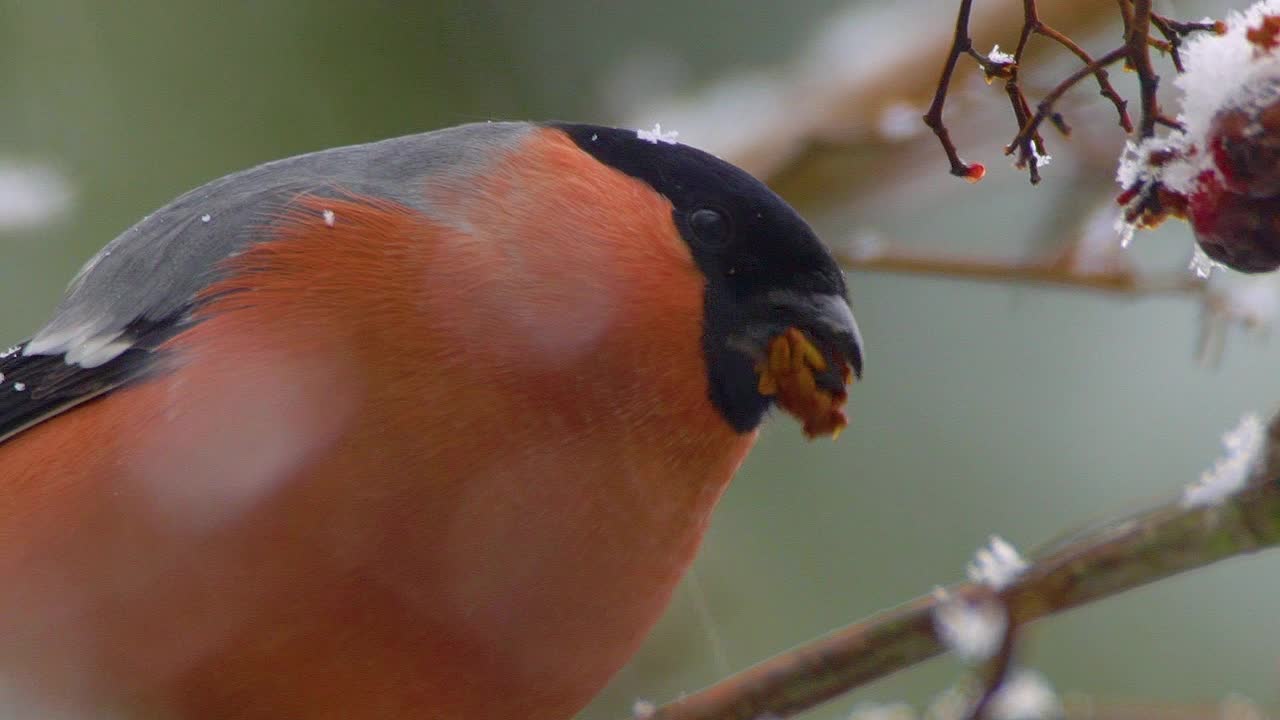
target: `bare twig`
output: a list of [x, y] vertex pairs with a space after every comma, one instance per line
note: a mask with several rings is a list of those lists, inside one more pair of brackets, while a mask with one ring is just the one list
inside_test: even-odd
[[[1120, 126], [1127, 132], [1131, 132], [1133, 128], [1132, 122], [1127, 111], [1127, 102], [1115, 89], [1111, 84], [1105, 66], [1097, 66], [1093, 73], [1099, 86], [1099, 93], [1113, 104], [1117, 112]], [[1074, 54], [1087, 66], [1094, 65], [1095, 59], [1067, 36], [1037, 20], [1037, 33], [1055, 41], [1062, 45]]]
[[1127, 61], [1136, 72], [1139, 82], [1141, 106], [1141, 116], [1139, 124], [1139, 132], [1141, 139], [1153, 136], [1157, 119], [1160, 114], [1156, 95], [1160, 78], [1155, 74], [1150, 57], [1149, 38], [1151, 22], [1151, 0], [1133, 0], [1133, 12], [1126, 37]]
[[959, 158], [958, 152], [942, 119], [942, 115], [947, 93], [957, 62], [961, 56], [972, 52], [972, 40], [968, 34], [969, 17], [972, 7], [972, 0], [960, 0], [960, 6], [957, 17], [955, 33], [933, 100], [922, 121], [935, 133], [943, 147], [951, 167], [951, 174], [973, 181], [980, 180], [985, 173], [985, 168], [980, 164], [967, 164]]
[[982, 720], [988, 716], [991, 705], [1007, 681], [1013, 666], [1013, 659], [1018, 640], [1020, 627], [1009, 605], [1003, 602], [997, 597], [993, 601], [1004, 615], [1003, 630], [999, 647], [991, 659], [987, 662], [982, 674], [983, 689], [967, 715], [968, 720]]
[[1180, 49], [1184, 38], [1196, 32], [1209, 32], [1221, 34], [1225, 31], [1225, 25], [1220, 21], [1194, 22], [1180, 22], [1154, 12], [1151, 12], [1151, 24], [1165, 37], [1164, 50], [1169, 54], [1177, 72], [1181, 73], [1185, 71], [1180, 54]]
[[[962, 0], [951, 51], [926, 121], [942, 142], [952, 166], [952, 173], [975, 179], [973, 168], [982, 166], [961, 164], [941, 115], [956, 60], [964, 53], [974, 55], [988, 77], [1006, 77], [1005, 87], [1018, 128], [1017, 133], [1005, 149], [1006, 154], [1016, 154], [1016, 166], [1027, 169], [1033, 185], [1041, 180], [1038, 167], [1046, 154], [1040, 127], [1047, 119], [1060, 129], [1067, 127], [1055, 105], [1066, 92], [1088, 76], [1096, 77], [1101, 94], [1114, 105], [1122, 128], [1128, 133], [1134, 130], [1125, 101], [1110, 83], [1106, 68], [1121, 60], [1138, 74], [1141, 114], [1138, 127], [1141, 137], [1151, 137], [1157, 124], [1178, 128], [1178, 123], [1160, 112], [1157, 96], [1159, 81], [1150, 57], [1150, 48], [1154, 47], [1170, 55], [1177, 71], [1183, 71], [1179, 50], [1183, 36], [1196, 31], [1221, 31], [1221, 23], [1184, 23], [1153, 13], [1150, 0], [1116, 0], [1124, 29], [1123, 44], [1096, 59], [1070, 37], [1043, 22], [1035, 0], [1023, 0], [1023, 24], [1012, 63], [995, 65], [972, 51], [968, 23], [972, 0]], [[1067, 49], [1084, 63], [1083, 67], [1058, 84], [1038, 103], [1036, 112], [1032, 114], [1020, 82], [1023, 54], [1031, 35], [1040, 35]], [[1150, 36], [1153, 26], [1165, 37], [1163, 41]]]
[[[1126, 57], [1129, 53], [1128, 48], [1122, 47], [1111, 51], [1074, 72], [1051, 90], [1039, 104], [1036, 113], [1021, 124], [1019, 132], [1005, 149], [1006, 155], [1020, 149], [1029, 157], [1028, 141], [1037, 136], [1039, 126], [1053, 111], [1054, 105], [1062, 96], [1082, 79]], [[1128, 124], [1128, 130], [1132, 127], [1126, 112], [1121, 122]]]
[[1083, 289], [1123, 295], [1200, 294], [1205, 290], [1205, 282], [1184, 271], [1157, 276], [1143, 276], [1131, 270], [1121, 269], [1102, 272], [1081, 272], [1058, 260], [1025, 262], [914, 254], [898, 251], [873, 254], [865, 257], [837, 251], [837, 257], [846, 269], [937, 276], [980, 281], [1044, 285]]
[[[1043, 100], [1033, 123], [1029, 105], [1021, 88], [1019, 75], [1024, 50], [1029, 39], [1033, 34], [1038, 34], [1060, 45], [1078, 57], [1089, 71], [1079, 76], [1092, 74], [1097, 80], [1101, 94], [1115, 105], [1121, 127], [1127, 132], [1132, 131], [1132, 123], [1126, 109], [1127, 103], [1111, 84], [1105, 67], [1111, 63], [1099, 63], [1086, 51], [1069, 37], [1043, 22], [1039, 14], [1036, 0], [1023, 0], [1024, 17], [1023, 26], [1005, 90], [1012, 102], [1019, 133], [1006, 149], [1006, 155], [1018, 150], [1017, 167], [1027, 167], [1032, 184], [1039, 183], [1039, 158], [1046, 155], [1043, 138], [1038, 134], [1038, 127], [1046, 117], [1051, 117], [1055, 126], [1066, 134], [1066, 124], [1061, 115], [1052, 111], [1052, 105], [1057, 98]], [[1059, 96], [1067, 89], [1060, 86]], [[1078, 78], [1066, 86], [1074, 85]]]
[[[911, 43], [901, 43], [860, 65], [866, 72], [830, 73], [830, 62], [816, 63], [802, 56], [769, 72], [790, 89], [777, 101], [792, 104], [797, 110], [776, 123], [762, 123], [759, 128], [718, 145], [713, 136], [699, 140], [710, 144], [721, 155], [772, 185], [785, 185], [795, 189], [788, 197], [827, 198], [856, 196], [866, 188], [883, 186], [889, 177], [919, 174], [921, 164], [934, 159], [927, 153], [905, 159], [903, 151], [916, 145], [903, 143], [891, 158], [882, 156], [894, 143], [882, 133], [887, 109], [917, 106], [922, 114], [929, 107], [954, 38], [955, 15], [940, 26], [937, 21], [914, 18], [904, 10], [903, 20], [911, 26]], [[1038, 13], [1053, 19], [1053, 28], [1066, 36], [1092, 34], [1105, 28], [1114, 18], [1113, 0], [1037, 0]], [[971, 3], [970, 26], [996, 37], [1016, 34], [1021, 27], [1023, 0], [984, 0]], [[700, 103], [682, 98], [630, 109], [635, 125], [652, 124], [652, 118], [668, 118], [671, 112], [688, 113]], [[964, 81], [967, 69], [961, 61], [953, 71], [952, 91], [945, 100], [945, 114], [964, 113], [971, 98]], [[1061, 47], [1056, 43], [1029, 43], [1022, 60], [1033, 64]], [[705, 109], [715, 110], [723, 93], [733, 96], [732, 83], [709, 89]], [[876, 153], [875, 173], [868, 173], [869, 153]], [[856, 38], [849, 39], [850, 52], [861, 52]], [[704, 118], [700, 109], [688, 116], [696, 122]], [[948, 122], [952, 141], [961, 130]], [[760, 113], [770, 115], [761, 99]], [[977, 48], [977, 36], [969, 46]]]
[[[1067, 720], [1222, 720], [1233, 717], [1226, 712], [1229, 706], [1224, 707], [1224, 703], [1212, 704], [1188, 704], [1165, 702], [1072, 702], [1068, 701], [1065, 708]], [[1263, 718], [1272, 717], [1264, 714]]]
[[[1035, 563], [1000, 595], [1017, 623], [1022, 624], [1112, 596], [1167, 577], [1280, 544], [1280, 419], [1278, 415], [1269, 426], [1265, 454], [1246, 487], [1216, 504], [1190, 506], [1178, 500], [1067, 540], [1038, 554]], [[654, 720], [745, 720], [770, 715], [784, 718], [944, 652], [932, 620], [939, 597], [930, 594], [777, 656], [706, 689], [656, 709]], [[988, 590], [963, 583], [947, 590], [948, 595], [971, 599]]]
[[1173, 28], [1169, 20], [1154, 13], [1151, 18], [1151, 23], [1165, 38], [1164, 44], [1155, 47], [1168, 53], [1174, 65], [1176, 72], [1181, 73], [1185, 71], [1181, 58], [1180, 49], [1182, 37]]

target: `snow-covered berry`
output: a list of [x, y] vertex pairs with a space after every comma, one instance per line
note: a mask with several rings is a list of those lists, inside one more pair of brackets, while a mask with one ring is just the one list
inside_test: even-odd
[[1243, 12], [1234, 12], [1212, 33], [1197, 34], [1186, 46], [1185, 71], [1174, 82], [1182, 94], [1178, 130], [1162, 137], [1149, 137], [1126, 147], [1116, 176], [1123, 190], [1117, 200], [1124, 206], [1124, 232], [1156, 226], [1169, 217], [1189, 219], [1203, 256], [1244, 273], [1270, 272], [1280, 268], [1280, 0], [1261, 0]]
[[1209, 129], [1208, 142], [1214, 165], [1221, 175], [1228, 190], [1254, 197], [1268, 197], [1280, 195], [1280, 100], [1258, 108], [1234, 108], [1224, 109], [1215, 115]]
[[1209, 258], [1238, 271], [1248, 273], [1270, 272], [1280, 267], [1280, 196], [1255, 197], [1228, 190], [1218, 176], [1206, 173], [1200, 180], [1189, 201], [1188, 212], [1197, 242]]

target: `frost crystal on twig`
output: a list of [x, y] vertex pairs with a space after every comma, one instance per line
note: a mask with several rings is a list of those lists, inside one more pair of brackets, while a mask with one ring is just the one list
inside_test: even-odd
[[997, 43], [988, 54], [987, 59], [993, 63], [1006, 64], [1012, 63], [1016, 60], [1013, 55], [1002, 51]]
[[1063, 717], [1065, 713], [1062, 703], [1044, 675], [1034, 670], [1021, 669], [1016, 671], [999, 690], [993, 699], [990, 708], [990, 717], [994, 720], [1028, 720], [1058, 718]]
[[1008, 625], [1005, 614], [997, 604], [990, 600], [969, 601], [962, 598], [948, 596], [938, 605], [933, 614], [934, 625], [939, 638], [953, 653], [966, 662], [979, 662], [991, 658], [998, 650], [1004, 638]]
[[655, 144], [661, 143], [676, 144], [679, 133], [678, 131], [663, 131], [660, 123], [655, 123], [653, 130], [640, 129], [636, 131], [638, 139]]
[[1207, 255], [1203, 249], [1199, 244], [1195, 244], [1193, 250], [1193, 255], [1188, 265], [1188, 269], [1192, 270], [1198, 278], [1209, 278], [1214, 270], [1219, 264]]
[[1265, 426], [1256, 414], [1249, 414], [1244, 416], [1236, 427], [1223, 435], [1224, 455], [1216, 460], [1212, 468], [1203, 472], [1199, 481], [1185, 488], [1182, 499], [1182, 505], [1187, 508], [1211, 506], [1221, 504], [1234, 493], [1244, 487], [1261, 454], [1266, 439]]
[[973, 582], [985, 584], [995, 590], [1003, 590], [1029, 566], [1027, 562], [1012, 545], [997, 535], [992, 535], [989, 540], [989, 545], [978, 550], [973, 561], [967, 566], [967, 575]]

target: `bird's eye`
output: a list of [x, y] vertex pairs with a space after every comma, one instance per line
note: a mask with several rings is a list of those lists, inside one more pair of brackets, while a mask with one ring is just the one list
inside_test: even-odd
[[719, 247], [726, 245], [729, 240], [729, 222], [722, 212], [708, 208], [703, 208], [695, 211], [689, 216], [689, 224], [697, 240], [706, 246]]

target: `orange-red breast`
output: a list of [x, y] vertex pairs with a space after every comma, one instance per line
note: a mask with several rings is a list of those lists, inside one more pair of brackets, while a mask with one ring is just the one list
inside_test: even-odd
[[76, 277], [50, 322], [0, 360], [0, 673], [16, 693], [37, 704], [159, 718], [388, 718], [565, 720], [584, 705], [630, 656], [664, 607], [695, 551], [714, 505], [755, 439], [757, 427], [775, 398], [817, 435], [838, 429], [849, 370], [861, 371], [861, 346], [839, 267], [803, 220], [758, 180], [702, 151], [636, 132], [576, 124], [488, 123], [293, 157], [227, 176], [185, 194], [113, 240]]

